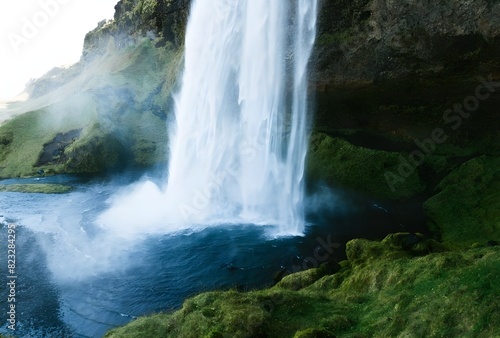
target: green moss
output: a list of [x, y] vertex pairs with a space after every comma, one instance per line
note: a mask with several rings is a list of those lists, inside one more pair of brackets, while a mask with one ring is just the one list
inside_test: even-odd
[[[478, 248], [463, 252], [436, 252], [424, 255], [417, 255], [403, 247], [406, 236], [412, 234], [394, 234], [379, 242], [356, 240], [348, 243], [349, 264], [343, 263], [344, 268], [335, 274], [324, 276], [304, 287], [296, 288], [283, 287], [287, 282], [268, 289], [243, 293], [234, 291], [204, 293], [185, 301], [182, 309], [173, 313], [142, 318], [123, 327], [110, 331], [106, 337], [169, 337], [327, 337], [331, 336], [352, 337], [394, 337], [403, 334], [409, 337], [491, 337], [499, 330], [500, 316], [499, 306], [500, 284], [497, 275], [500, 265], [500, 247]], [[283, 280], [311, 281], [314, 271], [308, 270], [287, 277]]]
[[65, 185], [55, 184], [11, 184], [9, 185], [0, 185], [0, 192], [9, 192], [32, 193], [58, 194], [67, 193], [74, 189], [73, 187]]
[[[464, 253], [449, 253], [435, 254], [420, 258], [398, 260], [385, 265], [385, 269], [362, 266], [354, 270], [349, 280], [365, 280], [364, 287], [371, 296], [361, 317], [361, 321], [372, 323], [363, 330], [376, 337], [396, 336], [402, 333], [406, 335], [418, 337], [461, 336], [479, 336], [486, 337], [499, 328], [486, 323], [491, 318], [488, 311], [497, 307], [498, 298], [495, 292], [500, 286], [493, 278], [493, 271], [499, 268], [498, 249], [475, 251]], [[359, 291], [359, 284], [350, 288]]]
[[123, 146], [111, 133], [103, 131], [97, 123], [83, 132], [81, 137], [65, 150], [65, 155], [69, 158], [65, 165], [65, 172], [76, 172], [80, 173], [85, 172], [90, 173], [99, 172], [105, 169], [112, 169], [120, 164], [124, 151]]
[[[160, 314], [151, 316], [138, 318], [134, 321], [134, 325], [129, 327], [127, 331], [126, 336], [121, 337], [133, 338], [154, 337], [164, 337], [165, 332], [168, 332], [170, 322], [165, 320], [165, 315]], [[105, 336], [112, 337], [116, 335], [112, 331]]]
[[321, 273], [320, 269], [311, 269], [299, 274], [291, 274], [284, 277], [277, 285], [277, 287], [296, 291], [306, 287], [312, 284], [325, 275], [325, 274]]
[[[0, 126], [0, 145], [0, 178], [32, 176], [40, 169], [35, 166], [43, 149], [43, 145], [52, 141], [58, 133], [65, 133], [71, 130], [80, 128], [86, 124], [90, 120], [95, 117], [95, 107], [89, 99], [89, 97], [84, 95], [77, 95], [69, 98], [67, 102], [76, 101], [80, 105], [69, 108], [67, 103], [59, 103], [54, 105], [50, 108], [30, 112], [20, 115]], [[54, 172], [60, 172], [61, 166], [55, 165], [46, 167]]]
[[489, 240], [500, 240], [500, 158], [483, 156], [466, 162], [441, 181], [436, 190], [436, 194], [425, 203], [425, 211], [430, 220], [431, 228], [440, 234], [445, 243], [451, 246], [466, 247], [471, 246], [476, 242], [485, 243]]
[[[41, 168], [48, 174], [52, 174], [72, 172], [98, 172], [117, 164], [120, 155], [123, 151], [122, 146], [112, 134], [97, 127], [98, 123], [87, 124], [96, 118], [94, 111], [86, 112], [74, 119], [69, 118], [62, 112], [64, 105], [51, 107], [51, 111], [42, 110], [23, 114], [17, 117], [0, 127], [0, 134], [10, 138], [10, 143], [0, 148], [0, 177], [6, 178], [11, 177], [34, 176]], [[83, 129], [81, 136], [70, 142], [59, 150], [64, 153], [65, 160], [41, 164], [41, 167], [37, 164], [44, 151], [44, 145], [51, 143], [58, 134], [69, 132], [76, 128]]]
[[136, 6], [133, 10], [133, 12], [139, 13], [143, 21], [151, 18], [153, 15], [157, 4], [157, 0], [142, 0], [144, 1], [139, 1]]
[[357, 147], [343, 140], [331, 137], [323, 133], [315, 133], [311, 136], [307, 169], [309, 178], [315, 180], [323, 180], [334, 186], [345, 187], [375, 196], [397, 200], [412, 197], [424, 190], [425, 186], [416, 169], [392, 190], [386, 179], [385, 174], [389, 172], [397, 173], [402, 154], [394, 152], [379, 151], [361, 147]]

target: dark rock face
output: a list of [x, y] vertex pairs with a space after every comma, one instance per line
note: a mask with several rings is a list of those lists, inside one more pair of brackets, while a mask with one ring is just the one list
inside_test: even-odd
[[[63, 163], [67, 161], [67, 157], [65, 153], [65, 149], [79, 138], [82, 131], [82, 129], [76, 129], [78, 130], [73, 130], [66, 133], [58, 133], [54, 139], [50, 143], [44, 144], [43, 149], [35, 166], [39, 167], [40, 166], [51, 164]], [[42, 172], [43, 175], [43, 169]]]
[[186, 23], [187, 19], [188, 9], [190, 2], [189, 0], [120, 0], [115, 7], [115, 12], [114, 19], [119, 30], [125, 33], [146, 33], [149, 31], [153, 31], [158, 34], [163, 35], [168, 41], [176, 41], [180, 45], [184, 42], [178, 39], [183, 37], [182, 31]]
[[[500, 0], [459, 0], [451, 2], [443, 0], [434, 1], [424, 0], [397, 1], [389, 0], [322, 0], [319, 7], [316, 45], [312, 58], [315, 80], [323, 84], [345, 84], [369, 82], [413, 76], [433, 76], [443, 73], [499, 69], [496, 57], [500, 48]], [[86, 36], [83, 56], [100, 53], [112, 35], [118, 46], [126, 46], [139, 37], [161, 38], [156, 45], [160, 47], [169, 42], [177, 46], [182, 46], [191, 0], [120, 0], [115, 7], [114, 22], [100, 22], [98, 27]]]
[[99, 23], [97, 28], [87, 34], [84, 42], [83, 55], [84, 59], [91, 59], [96, 55], [101, 55], [106, 51], [106, 47], [112, 37], [117, 46], [123, 48], [134, 44], [136, 40], [145, 37], [152, 39], [161, 38], [157, 42], [157, 47], [162, 47], [168, 42], [178, 47], [183, 44], [185, 28], [187, 24], [190, 0], [120, 0], [115, 7], [114, 21], [103, 21]]
[[496, 0], [490, 1], [483, 0], [475, 1], [433, 1], [419, 0], [405, 1], [379, 0], [364, 0], [344, 1], [324, 0], [319, 15], [317, 46], [314, 55], [317, 80], [332, 83], [339, 83], [393, 79], [410, 75], [427, 76], [444, 73], [491, 67], [500, 47], [500, 2]]
[[183, 45], [184, 41], [185, 26], [187, 25], [188, 12], [190, 4], [190, 0], [159, 0], [155, 10], [155, 18], [157, 31], [161, 33], [165, 40], [174, 42], [178, 46]]
[[487, 243], [487, 246], [498, 246], [499, 244], [498, 242], [493, 240], [489, 240]]

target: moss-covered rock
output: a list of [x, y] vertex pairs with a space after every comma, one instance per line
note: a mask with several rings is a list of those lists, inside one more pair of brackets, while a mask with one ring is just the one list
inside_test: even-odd
[[465, 163], [446, 177], [437, 187], [436, 194], [425, 203], [425, 211], [430, 220], [431, 228], [439, 234], [444, 242], [451, 246], [466, 247], [478, 242], [485, 243], [489, 240], [500, 240], [500, 157], [493, 157], [483, 156], [471, 160]]
[[346, 253], [349, 263], [353, 265], [368, 263], [373, 260], [377, 260], [379, 257], [383, 257], [395, 259], [405, 257], [423, 256], [432, 253], [442, 252], [446, 251], [445, 247], [436, 240], [428, 238], [421, 234], [407, 233], [398, 233], [389, 235], [380, 242], [371, 241], [364, 239], [355, 239], [348, 242], [346, 246]]
[[386, 176], [387, 173], [398, 172], [404, 153], [381, 151], [355, 146], [341, 139], [331, 137], [324, 133], [314, 133], [311, 137], [307, 165], [308, 178], [315, 180], [323, 180], [329, 184], [335, 186], [345, 187], [375, 196], [396, 200], [409, 198], [423, 192], [425, 188], [425, 183], [419, 176], [418, 171], [414, 167], [408, 176], [398, 180], [397, 185], [391, 185]]
[[277, 287], [296, 291], [306, 287], [312, 284], [322, 277], [326, 275], [324, 272], [319, 269], [310, 269], [300, 274], [292, 274], [285, 276], [278, 284], [277, 282]]
[[97, 123], [91, 127], [78, 139], [67, 148], [64, 153], [68, 159], [65, 165], [65, 172], [94, 173], [109, 169], [114, 169], [124, 162], [124, 156], [125, 150], [122, 144], [110, 133], [104, 132]]
[[[0, 146], [0, 178], [33, 176], [37, 176], [43, 162], [43, 168], [48, 173], [55, 173], [64, 172], [63, 164], [65, 160], [61, 158], [65, 148], [71, 144], [75, 139], [64, 140], [58, 146], [56, 140], [62, 135], [81, 128], [94, 118], [95, 111], [91, 105], [85, 105], [68, 112], [63, 106], [54, 106], [53, 110], [42, 109], [25, 113], [20, 115], [0, 126], [0, 137], [5, 140]], [[56, 144], [55, 148], [50, 150], [49, 155], [44, 149], [51, 144]], [[79, 102], [84, 103], [86, 98], [80, 97]]]
[[0, 127], [0, 135], [12, 135], [9, 143], [0, 149], [0, 177], [4, 178], [13, 177], [39, 176], [41, 172], [46, 175], [71, 172], [78, 173], [87, 172], [94, 173], [103, 171], [117, 166], [120, 161], [120, 155], [124, 153], [123, 145], [110, 133], [99, 128], [97, 124], [85, 126], [93, 117], [89, 117], [78, 120], [67, 120], [61, 124], [54, 122], [54, 113], [48, 110], [40, 110], [21, 115], [17, 117]]

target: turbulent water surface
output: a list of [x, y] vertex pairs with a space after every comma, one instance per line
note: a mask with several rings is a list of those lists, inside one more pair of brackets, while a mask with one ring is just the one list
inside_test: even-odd
[[[272, 275], [286, 259], [294, 255], [294, 239], [273, 239], [266, 233], [265, 228], [246, 225], [212, 227], [160, 234], [137, 233], [124, 227], [118, 232], [96, 226], [94, 221], [106, 206], [106, 200], [119, 189], [126, 189], [131, 180], [124, 177], [112, 182], [95, 181], [83, 183], [73, 178], [55, 178], [38, 181], [61, 180], [75, 185], [78, 189], [70, 194], [56, 195], [5, 193], [0, 194], [0, 206], [2, 213], [0, 232], [2, 243], [7, 242], [7, 224], [16, 224], [17, 240], [17, 337], [61, 337], [65, 335], [80, 337], [99, 337], [112, 327], [126, 323], [137, 316], [178, 307], [186, 297], [204, 290], [237, 286], [250, 287], [260, 286], [272, 282]], [[7, 247], [1, 246], [0, 270], [6, 283]], [[6, 288], [1, 288], [0, 299], [7, 300]], [[7, 313], [7, 304], [2, 301], [1, 312]], [[10, 332], [2, 322], [4, 334]]]
[[[342, 259], [343, 251], [341, 247], [326, 255], [332, 243], [344, 244], [348, 239], [356, 237], [380, 238], [386, 233], [398, 231], [416, 231], [423, 222], [419, 210], [402, 206], [395, 207], [339, 192], [334, 193], [323, 187], [318, 187], [317, 192], [305, 199], [307, 225], [304, 236], [276, 237], [271, 227], [240, 224], [236, 225], [223, 224], [165, 233], [139, 233], [124, 226], [119, 229], [107, 229], [95, 225], [95, 221], [106, 207], [106, 202], [116, 191], [127, 190], [130, 183], [138, 180], [142, 173], [130, 175], [123, 174], [112, 180], [84, 180], [74, 177], [60, 177], [7, 181], [2, 183], [40, 183], [59, 182], [73, 184], [77, 189], [69, 194], [57, 195], [11, 193], [0, 193], [0, 243], [7, 243], [7, 224], [15, 224], [17, 232], [17, 303], [18, 337], [99, 337], [112, 327], [124, 324], [138, 316], [180, 307], [185, 298], [204, 290], [235, 287], [246, 288], [262, 287], [273, 283], [273, 275], [283, 268], [292, 271], [315, 266], [314, 254], [319, 249], [324, 257]], [[0, 277], [6, 284], [6, 245], [0, 247]], [[0, 312], [7, 313], [7, 288], [0, 288]], [[0, 333], [10, 333], [5, 322], [1, 324]], [[162, 182], [150, 174], [146, 180]]]

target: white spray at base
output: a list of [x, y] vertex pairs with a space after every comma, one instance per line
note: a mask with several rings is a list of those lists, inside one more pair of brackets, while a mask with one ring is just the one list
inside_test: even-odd
[[258, 0], [198, 0], [193, 3], [186, 33], [185, 67], [180, 92], [176, 99], [175, 125], [170, 129], [170, 165], [167, 185], [159, 188], [151, 182], [138, 184], [130, 194], [115, 198], [110, 209], [98, 218], [101, 225], [121, 227], [150, 223], [150, 230], [173, 226], [171, 230], [198, 225], [236, 223], [278, 225], [280, 234], [301, 234], [304, 226], [303, 187], [304, 164], [307, 150], [307, 66], [315, 37], [317, 0], [280, 1]]

